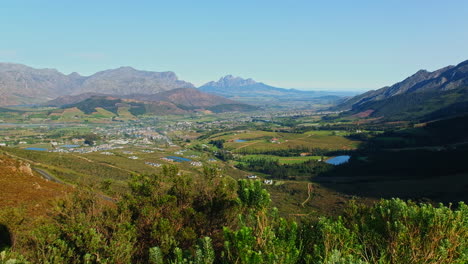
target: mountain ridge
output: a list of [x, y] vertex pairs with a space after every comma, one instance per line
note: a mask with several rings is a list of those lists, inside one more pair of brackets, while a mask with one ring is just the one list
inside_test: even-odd
[[369, 117], [383, 117], [392, 119], [405, 118], [431, 118], [431, 113], [438, 113], [439, 117], [445, 116], [439, 111], [454, 113], [455, 108], [459, 110], [466, 108], [468, 109], [468, 59], [454, 66], [449, 66], [430, 72], [426, 70], [421, 70], [399, 82], [376, 90], [372, 90], [357, 96], [350, 98], [332, 109], [342, 111], [348, 111], [344, 114], [357, 114], [368, 111], [372, 111]]
[[140, 93], [151, 94], [178, 88], [195, 88], [193, 84], [179, 79], [175, 73], [170, 71], [162, 72], [154, 72], [137, 70], [131, 67], [121, 67], [97, 72], [88, 76], [83, 76], [75, 72], [66, 75], [55, 69], [43, 68], [45, 69], [38, 69], [21, 64], [11, 63], [0, 63], [0, 105], [31, 104], [42, 103], [61, 96], [70, 95], [75, 95], [92, 92], [96, 93], [124, 95], [129, 94]]

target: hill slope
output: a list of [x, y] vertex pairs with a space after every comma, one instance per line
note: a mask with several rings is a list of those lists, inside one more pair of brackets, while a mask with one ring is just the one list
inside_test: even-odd
[[64, 196], [67, 192], [71, 192], [72, 189], [68, 186], [46, 180], [35, 174], [27, 163], [15, 160], [0, 153], [0, 183], [2, 187], [2, 191], [0, 193], [0, 199], [3, 203], [0, 203], [0, 210], [9, 207], [24, 207], [30, 215], [46, 215], [46, 209], [51, 208], [50, 202], [58, 197]]
[[441, 118], [461, 113], [468, 112], [468, 60], [455, 66], [449, 66], [433, 72], [421, 70], [402, 81], [391, 86], [367, 92], [349, 99], [344, 102], [334, 109], [339, 110], [348, 110], [347, 115], [357, 114], [365, 112], [370, 113], [370, 117], [382, 117], [393, 120], [402, 119], [424, 119]]

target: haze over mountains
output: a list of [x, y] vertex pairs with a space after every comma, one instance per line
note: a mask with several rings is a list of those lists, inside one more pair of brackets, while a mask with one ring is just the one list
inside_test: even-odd
[[281, 102], [288, 100], [294, 101], [311, 100], [323, 99], [328, 100], [335, 101], [345, 96], [355, 95], [355, 92], [320, 91], [305, 91], [303, 90], [282, 88], [271, 86], [261, 82], [257, 82], [251, 78], [245, 79], [230, 75], [226, 75], [218, 80], [209, 82], [199, 87], [200, 90], [206, 92], [249, 103], [255, 104]]
[[350, 110], [345, 114], [350, 115], [366, 116], [396, 120], [399, 119], [405, 120], [416, 119], [428, 119], [441, 118], [449, 116], [468, 112], [468, 60], [454, 66], [448, 66], [432, 72], [421, 70], [406, 79], [391, 86], [385, 87], [367, 92], [349, 99], [336, 107], [335, 110]]
[[217, 94], [230, 97], [235, 96], [247, 96], [251, 97], [254, 96], [263, 95], [280, 96], [285, 94], [296, 93], [304, 94], [309, 93], [313, 93], [315, 92], [298, 91], [300, 90], [278, 88], [271, 86], [265, 84], [261, 82], [257, 82], [250, 78], [248, 79], [244, 79], [239, 77], [235, 77], [231, 75], [226, 76], [222, 77], [217, 81], [212, 81], [205, 84], [198, 88], [202, 91]]

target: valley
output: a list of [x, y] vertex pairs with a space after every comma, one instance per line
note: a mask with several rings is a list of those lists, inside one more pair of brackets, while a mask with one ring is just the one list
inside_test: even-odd
[[[140, 94], [121, 90], [119, 81], [141, 75], [160, 78], [159, 74], [119, 68], [89, 78], [95, 80], [110, 74], [115, 80], [104, 91], [67, 94], [27, 105], [5, 105], [0, 108], [0, 183], [6, 189], [0, 195], [0, 249], [9, 258], [51, 263], [88, 263], [86, 259], [101, 263], [95, 255], [80, 254], [84, 241], [91, 244], [85, 252], [102, 252], [109, 263], [204, 263], [197, 256], [216, 264], [215, 259], [234, 264], [239, 256], [251, 255], [264, 260], [257, 263], [306, 263], [304, 259], [313, 259], [313, 263], [341, 256], [338, 249], [315, 250], [330, 239], [348, 241], [347, 259], [361, 258], [374, 263], [393, 250], [392, 243], [408, 246], [406, 241], [393, 241], [385, 232], [393, 232], [423, 241], [426, 245], [447, 237], [456, 242], [447, 250], [434, 247], [431, 252], [443, 252], [459, 259], [467, 239], [466, 206], [468, 199], [468, 112], [464, 112], [465, 87], [463, 82], [452, 90], [420, 92], [420, 97], [414, 98], [411, 90], [390, 95], [382, 88], [388, 97], [361, 95], [355, 97], [272, 87], [252, 80], [228, 76], [197, 89], [192, 87], [172, 88]], [[381, 226], [391, 220], [415, 231], [409, 232]], [[394, 261], [382, 263], [398, 263], [409, 256], [402, 250]], [[368, 258], [373, 246], [381, 247], [379, 254]], [[440, 218], [444, 219], [436, 228], [426, 226]], [[250, 242], [247, 250], [238, 248], [247, 238]], [[269, 252], [269, 247], [275, 248], [275, 254], [263, 255], [262, 251]], [[430, 230], [428, 237], [419, 238], [424, 230]], [[156, 262], [175, 258], [178, 262]], [[271, 257], [279, 261], [264, 262]], [[290, 254], [297, 254], [289, 262]], [[104, 246], [94, 241], [105, 241]], [[76, 254], [81, 258], [73, 262]]]

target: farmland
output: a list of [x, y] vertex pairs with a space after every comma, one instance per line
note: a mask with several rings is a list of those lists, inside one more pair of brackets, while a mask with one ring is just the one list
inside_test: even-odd
[[209, 139], [216, 140], [225, 140], [225, 148], [231, 150], [236, 153], [247, 152], [258, 152], [274, 150], [303, 149], [346, 150], [356, 149], [359, 143], [359, 142], [347, 139], [343, 137], [347, 133], [340, 131], [313, 131], [300, 134], [292, 133], [261, 131], [236, 131], [227, 135], [214, 135]]

